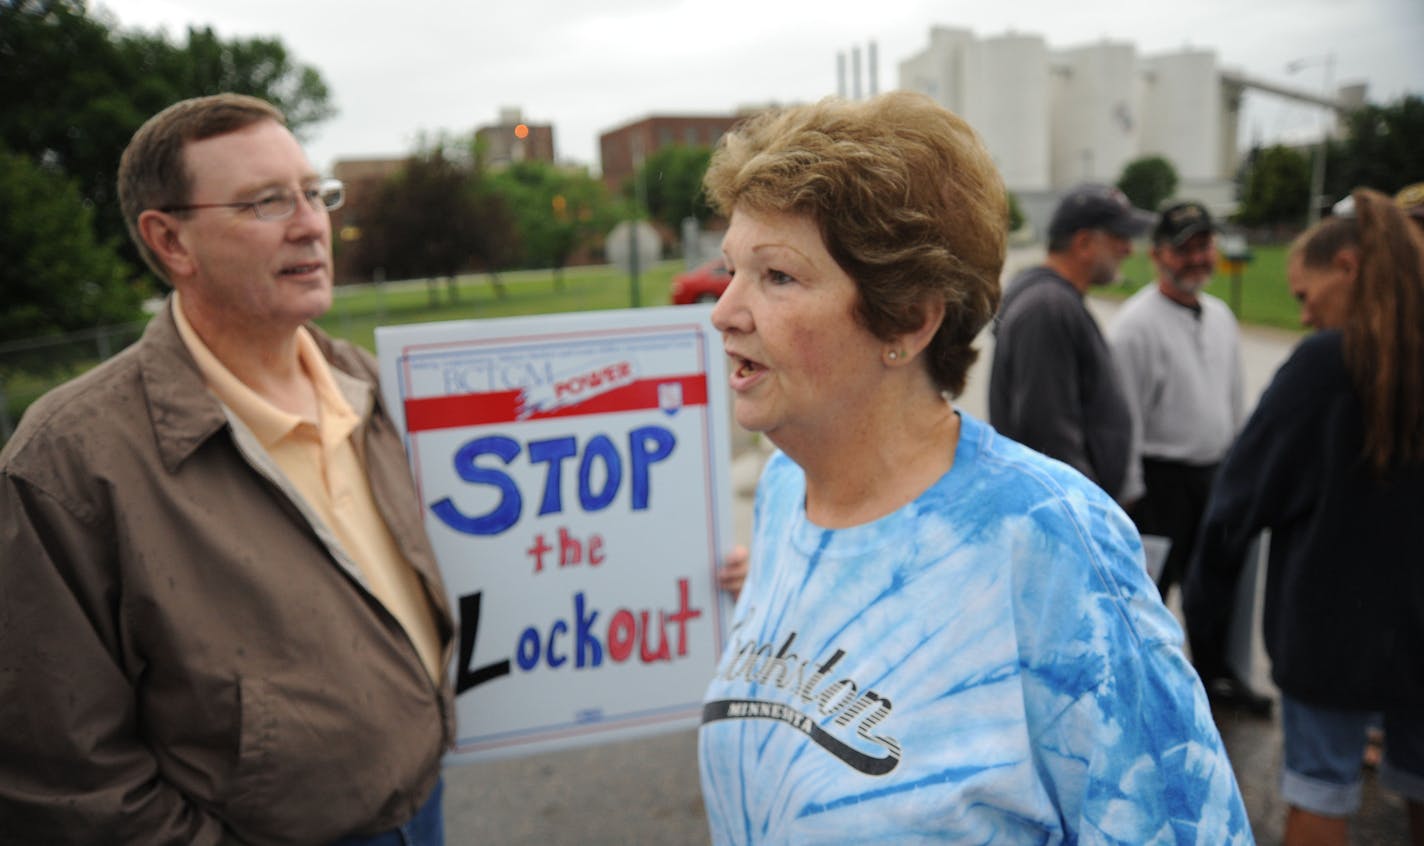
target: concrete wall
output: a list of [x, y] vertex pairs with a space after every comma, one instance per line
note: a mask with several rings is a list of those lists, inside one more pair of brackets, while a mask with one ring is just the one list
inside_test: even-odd
[[968, 51], [964, 116], [983, 137], [1009, 189], [1015, 191], [1031, 191], [1050, 184], [1049, 81], [1049, 51], [1042, 37], [1009, 35], [982, 40]]
[[1216, 56], [1212, 51], [1196, 50], [1143, 58], [1140, 63], [1143, 71], [1141, 150], [1141, 155], [1160, 155], [1172, 162], [1180, 178], [1185, 181], [1211, 180], [1222, 176], [1219, 143], [1224, 111], [1222, 88], [1218, 80]]
[[1052, 144], [1050, 180], [1053, 187], [1062, 188], [1083, 181], [1113, 182], [1125, 165], [1138, 156], [1137, 59], [1135, 50], [1130, 43], [1105, 41], [1094, 45], [1055, 52], [1052, 59], [1054, 81], [1050, 97]]
[[925, 94], [956, 114], [964, 115], [965, 67], [967, 50], [976, 42], [970, 30], [937, 26], [930, 29], [930, 44], [925, 50], [899, 63], [899, 88]]
[[1234, 175], [1235, 114], [1240, 102], [1224, 87], [1214, 50], [1190, 50], [1140, 57], [1131, 43], [1110, 41], [1051, 51], [1040, 36], [1015, 34], [979, 39], [966, 29], [933, 26], [928, 47], [899, 63], [899, 87], [924, 93], [967, 119], [985, 140], [1009, 188], [1017, 194], [1054, 195], [1083, 180], [1114, 182], [1129, 161], [1147, 155], [1162, 155], [1172, 162], [1184, 184], [1203, 185], [1216, 194]]

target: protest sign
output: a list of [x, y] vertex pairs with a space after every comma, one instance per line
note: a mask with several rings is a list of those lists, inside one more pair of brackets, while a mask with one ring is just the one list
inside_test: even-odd
[[667, 307], [378, 328], [377, 344], [386, 403], [403, 436], [431, 538], [459, 621], [459, 647], [454, 668], [458, 723], [456, 759], [471, 760], [549, 750], [697, 725], [702, 695], [721, 651], [731, 599], [716, 588], [715, 573], [730, 539], [729, 435], [724, 356], [707, 307]]

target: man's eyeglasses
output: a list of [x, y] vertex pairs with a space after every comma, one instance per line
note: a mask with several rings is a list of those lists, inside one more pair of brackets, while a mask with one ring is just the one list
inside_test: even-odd
[[[209, 208], [250, 208], [258, 219], [272, 221], [284, 220], [295, 214], [298, 194], [288, 190], [282, 190], [269, 193], [254, 201], [179, 205], [162, 207], [157, 210], [168, 213]], [[344, 185], [339, 179], [324, 179], [314, 186], [304, 189], [300, 194], [314, 210], [334, 211], [344, 204]]]

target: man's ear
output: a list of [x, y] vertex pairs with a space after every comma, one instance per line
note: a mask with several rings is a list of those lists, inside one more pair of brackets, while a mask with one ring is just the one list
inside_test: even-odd
[[181, 237], [182, 233], [176, 218], [169, 214], [155, 210], [145, 210], [140, 215], [137, 222], [138, 232], [147, 247], [168, 271], [170, 278], [191, 275], [193, 268], [193, 259], [187, 245]]
[[1097, 237], [1096, 230], [1084, 228], [1079, 230], [1072, 235], [1070, 243], [1073, 254], [1077, 255], [1081, 255], [1091, 250], [1091, 242]]

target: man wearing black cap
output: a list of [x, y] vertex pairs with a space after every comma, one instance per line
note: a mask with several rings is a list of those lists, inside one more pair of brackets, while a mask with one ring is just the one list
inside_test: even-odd
[[[1241, 353], [1237, 322], [1226, 303], [1202, 291], [1211, 279], [1216, 262], [1215, 223], [1202, 203], [1181, 200], [1164, 206], [1153, 232], [1150, 257], [1157, 271], [1156, 285], [1146, 286], [1122, 304], [1107, 332], [1135, 424], [1134, 453], [1123, 498], [1141, 534], [1166, 538], [1170, 544], [1157, 584], [1165, 602], [1172, 586], [1183, 581], [1218, 463], [1232, 444], [1244, 417]], [[1234, 677], [1204, 680], [1213, 700], [1263, 713], [1272, 704]]]
[[1130, 467], [1126, 500], [1134, 502], [1130, 512], [1142, 533], [1168, 537], [1173, 543], [1157, 583], [1164, 597], [1182, 578], [1216, 466], [1229, 447], [1243, 419], [1243, 390], [1239, 335], [1235, 318], [1224, 302], [1202, 291], [1215, 267], [1214, 221], [1206, 208], [1198, 202], [1184, 201], [1166, 205], [1153, 232], [1151, 259], [1157, 271], [1156, 284], [1145, 287], [1123, 303], [1107, 332], [1123, 380], [1122, 386], [1135, 419], [1141, 460]]
[[1021, 273], [1008, 286], [998, 315], [989, 394], [989, 420], [1001, 433], [1079, 470], [1116, 498], [1122, 494], [1131, 451], [1132, 421], [1106, 341], [1083, 301], [1088, 288], [1112, 283], [1122, 262], [1131, 252], [1131, 239], [1147, 232], [1155, 216], [1133, 207], [1121, 191], [1105, 185], [1085, 184], [1071, 189], [1056, 208], [1049, 227], [1048, 255], [1044, 264]]

